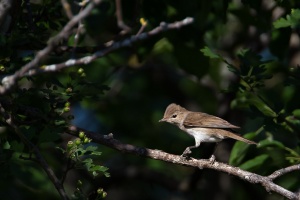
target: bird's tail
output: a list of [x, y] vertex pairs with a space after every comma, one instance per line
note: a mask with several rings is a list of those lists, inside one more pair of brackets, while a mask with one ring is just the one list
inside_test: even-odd
[[257, 145], [257, 143], [253, 141], [247, 139], [241, 136], [231, 133], [227, 135], [227, 137], [237, 140], [250, 144], [253, 144]]

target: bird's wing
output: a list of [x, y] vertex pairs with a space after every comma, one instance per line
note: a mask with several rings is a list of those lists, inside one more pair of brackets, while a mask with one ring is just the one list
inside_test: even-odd
[[184, 126], [196, 127], [207, 128], [215, 128], [234, 129], [238, 129], [239, 127], [231, 124], [225, 120], [221, 119], [221, 118], [204, 113], [194, 112], [189, 112], [186, 117], [184, 121]]

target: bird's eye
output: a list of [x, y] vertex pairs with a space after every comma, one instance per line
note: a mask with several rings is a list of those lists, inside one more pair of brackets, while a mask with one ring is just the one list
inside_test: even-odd
[[172, 118], [176, 118], [177, 116], [175, 113], [173, 116], [172, 114]]

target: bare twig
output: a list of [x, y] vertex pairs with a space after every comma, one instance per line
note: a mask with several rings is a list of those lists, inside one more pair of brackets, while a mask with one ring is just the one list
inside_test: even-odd
[[18, 136], [25, 145], [32, 150], [35, 156], [35, 159], [41, 166], [47, 174], [49, 178], [52, 182], [60, 195], [62, 199], [67, 200], [69, 199], [61, 183], [54, 173], [52, 169], [51, 169], [46, 161], [41, 154], [38, 148], [29, 140], [26, 137], [20, 130], [16, 124], [15, 124], [11, 115], [6, 112], [5, 111], [1, 104], [0, 105], [0, 112], [4, 117], [6, 122], [9, 126], [9, 127], [13, 129], [13, 130]]
[[[113, 42], [107, 45], [107, 48], [104, 49], [96, 52], [93, 54], [89, 56], [84, 57], [77, 59], [70, 59], [62, 63], [49, 65], [36, 69], [35, 67], [34, 69], [22, 70], [22, 72], [19, 72], [17, 76], [16, 77], [16, 73], [12, 75], [5, 78], [7, 80], [15, 79], [14, 80], [19, 77], [32, 76], [41, 73], [53, 72], [58, 71], [62, 69], [77, 65], [85, 65], [90, 63], [96, 59], [102, 57], [115, 50], [125, 47], [131, 46], [135, 42], [147, 39], [152, 36], [156, 35], [162, 32], [167, 30], [178, 29], [182, 27], [190, 24], [193, 22], [193, 18], [188, 17], [184, 19], [184, 20], [167, 24], [168, 23], [162, 22], [159, 26], [148, 32], [143, 33], [139, 34], [118, 42]], [[6, 87], [1, 90], [1, 86], [0, 89], [0, 94], [7, 91]], [[4, 79], [3, 80], [2, 82], [4, 82]]]
[[9, 11], [12, 6], [13, 2], [13, 0], [1, 0], [0, 3], [0, 33], [6, 33], [6, 32], [8, 29], [10, 23], [10, 19], [11, 20], [9, 15]]
[[30, 32], [31, 31], [33, 32], [35, 29], [35, 24], [33, 23], [34, 19], [33, 21], [33, 16], [31, 6], [30, 0], [25, 0], [25, 5], [27, 12], [27, 20], [30, 28]]
[[[78, 27], [76, 31], [76, 33], [74, 37], [74, 41], [73, 48], [74, 46], [72, 53], [72, 58], [76, 57], [75, 56], [75, 52], [79, 41], [79, 37], [82, 29], [83, 29], [83, 25], [81, 19], [78, 23]], [[83, 8], [84, 7], [81, 7], [80, 12], [82, 12]]]
[[74, 169], [74, 164], [72, 160], [73, 159], [68, 158], [67, 163], [67, 164], [66, 168], [61, 179], [61, 183], [63, 184], [64, 183], [68, 173], [71, 169]]
[[[61, 32], [50, 41], [47, 47], [37, 53], [36, 57], [34, 59], [12, 75], [4, 77], [2, 81], [3, 87], [0, 86], [0, 94], [4, 94], [15, 85], [17, 80], [22, 77], [35, 75], [39, 73], [52, 72], [61, 70], [61, 69], [76, 65], [82, 64], [86, 64], [90, 63], [96, 59], [105, 55], [115, 50], [125, 47], [130, 46], [134, 43], [138, 41], [147, 39], [152, 36], [156, 35], [162, 32], [167, 30], [178, 29], [182, 27], [190, 24], [193, 22], [193, 18], [188, 17], [181, 21], [170, 23], [161, 22], [159, 26], [148, 32], [133, 36], [122, 41], [117, 42], [113, 42], [107, 45], [107, 48], [96, 52], [90, 56], [83, 57], [78, 59], [70, 59], [62, 63], [45, 66], [42, 68], [34, 68], [39, 64], [41, 60], [51, 52], [57, 43], [59, 41], [69, 35], [71, 28], [89, 13], [93, 7], [90, 3], [81, 13], [76, 16], [65, 26]], [[88, 11], [87, 8], [91, 8]]]
[[118, 27], [122, 29], [122, 34], [125, 34], [130, 32], [131, 30], [131, 28], [124, 23], [123, 18], [122, 11], [122, 7], [121, 0], [117, 0], [115, 1], [116, 3], [116, 14]]
[[188, 159], [185, 159], [180, 156], [167, 153], [159, 150], [155, 150], [141, 147], [137, 147], [133, 145], [123, 143], [113, 138], [111, 134], [107, 135], [103, 135], [92, 132], [87, 131], [74, 126], [70, 126], [68, 130], [66, 130], [67, 133], [78, 136], [80, 131], [84, 131], [87, 137], [92, 139], [93, 142], [99, 143], [122, 152], [136, 155], [166, 162], [187, 166], [201, 168], [199, 169], [208, 168], [213, 169], [219, 171], [225, 172], [232, 175], [236, 176], [248, 182], [255, 184], [261, 184], [268, 191], [275, 192], [289, 199], [299, 199], [298, 194], [292, 192], [272, 182], [272, 180], [268, 177], [263, 176], [243, 170], [237, 167], [234, 167], [224, 163], [218, 162], [217, 161], [212, 163], [210, 160], [204, 159], [196, 159], [192, 158]]
[[90, 13], [94, 7], [98, 4], [102, 2], [102, 0], [92, 0], [87, 6], [84, 10], [77, 15], [72, 18], [56, 36], [51, 39], [46, 47], [42, 50], [38, 52], [35, 58], [13, 74], [2, 79], [2, 84], [4, 85], [0, 87], [0, 94], [4, 94], [5, 93], [14, 86], [17, 80], [22, 77], [32, 69], [38, 66], [38, 65], [54, 48], [62, 39], [64, 39], [68, 38], [71, 33], [72, 28], [81, 20], [90, 14]]
[[293, 171], [300, 170], [300, 164], [298, 164], [296, 165], [291, 166], [281, 169], [280, 169], [274, 172], [270, 175], [267, 177], [270, 178], [270, 180], [273, 180], [281, 176]]
[[1, 0], [0, 3], [0, 26], [2, 22], [3, 21], [12, 5], [13, 1], [9, 0]]
[[141, 25], [142, 25], [140, 29], [139, 30], [136, 35], [138, 35], [142, 33], [147, 25], [147, 21], [143, 18], [141, 18], [140, 21]]
[[68, 18], [71, 19], [73, 18], [73, 14], [71, 10], [71, 7], [67, 0], [61, 0], [61, 3], [63, 7]]

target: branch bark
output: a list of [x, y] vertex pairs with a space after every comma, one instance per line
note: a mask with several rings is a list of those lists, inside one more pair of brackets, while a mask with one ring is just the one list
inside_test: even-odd
[[286, 168], [280, 169], [274, 172], [270, 175], [268, 177], [272, 180], [273, 180], [283, 175], [296, 170], [300, 170], [300, 164], [298, 164], [296, 165], [290, 166]]
[[10, 20], [9, 11], [11, 9], [13, 2], [13, 0], [0, 0], [0, 34], [3, 33], [3, 34], [6, 33], [7, 30], [10, 24], [11, 18]]
[[68, 38], [71, 33], [72, 28], [81, 20], [88, 16], [94, 8], [94, 7], [102, 2], [101, 0], [92, 0], [82, 12], [72, 18], [56, 36], [51, 39], [50, 40], [47, 46], [42, 50], [38, 52], [36, 56], [32, 61], [28, 63], [19, 70], [14, 73], [13, 75], [7, 76], [2, 79], [2, 84], [4, 85], [0, 87], [0, 94], [3, 94], [9, 91], [15, 84], [18, 79], [22, 77], [30, 70], [38, 66], [41, 61], [48, 55], [49, 55], [58, 43], [63, 39]]
[[[112, 42], [108, 44], [104, 49], [96, 52], [91, 55], [76, 59], [70, 59], [62, 63], [43, 66], [43, 68], [34, 68], [54, 47], [53, 41], [59, 41], [63, 35], [66, 35], [70, 29], [74, 24], [65, 27], [49, 44], [46, 48], [38, 53], [34, 60], [29, 63], [23, 67], [13, 75], [7, 76], [2, 80], [3, 87], [0, 86], [0, 94], [4, 94], [6, 92], [15, 84], [16, 80], [22, 77], [28, 77], [43, 73], [55, 72], [72, 66], [79, 65], [85, 65], [90, 63], [96, 59], [104, 56], [113, 51], [117, 50], [121, 48], [130, 46], [134, 43], [139, 41], [148, 39], [153, 36], [157, 35], [165, 31], [169, 30], [182, 28], [184, 26], [189, 25], [193, 22], [193, 18], [188, 17], [180, 21], [169, 23], [161, 22], [159, 26], [148, 32], [142, 33], [141, 34], [132, 36], [124, 40], [116, 42]], [[74, 20], [75, 16], [71, 21], [76, 21], [77, 23], [81, 20]]]
[[[160, 150], [156, 150], [142, 147], [137, 147], [133, 145], [123, 143], [113, 138], [112, 134], [107, 135], [103, 135], [85, 130], [75, 126], [71, 126], [65, 131], [69, 134], [73, 135], [78, 136], [79, 132], [84, 131], [86, 136], [94, 142], [104, 145], [122, 152], [136, 155], [166, 162], [180, 165], [192, 167], [196, 167], [200, 169], [207, 168], [227, 173], [238, 177], [241, 179], [254, 184], [259, 184], [263, 186], [268, 192], [275, 192], [289, 199], [295, 200], [300, 198], [299, 194], [290, 191], [274, 183], [273, 182], [271, 177], [268, 176], [263, 176], [250, 172], [240, 169], [241, 168], [231, 166], [227, 164], [216, 161], [212, 163], [210, 160], [204, 159], [193, 159], [195, 158], [185, 159], [181, 157], [182, 156], [167, 153]], [[287, 172], [290, 170], [284, 170]], [[295, 167], [292, 168], [295, 170]]]
[[122, 5], [121, 1], [123, 0], [115, 0], [116, 6], [116, 14], [118, 27], [122, 29], [122, 34], [125, 34], [130, 32], [131, 30], [131, 28], [124, 23], [123, 18], [122, 9]]

